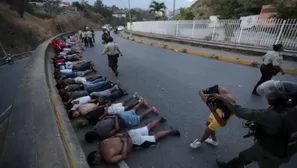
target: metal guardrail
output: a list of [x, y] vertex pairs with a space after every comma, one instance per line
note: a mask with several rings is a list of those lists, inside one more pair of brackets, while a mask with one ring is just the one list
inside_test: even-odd
[[127, 26], [129, 30], [137, 31], [147, 33], [151, 33], [167, 35], [178, 37], [192, 38], [207, 41], [215, 41], [223, 43], [230, 43], [247, 45], [264, 47], [269, 48], [274, 44], [278, 43], [282, 43], [286, 49], [295, 50], [296, 52], [297, 46], [297, 18], [285, 20], [281, 19], [261, 19], [258, 14], [254, 16], [249, 16], [240, 18], [242, 19], [232, 20], [220, 20], [216, 18], [212, 18], [212, 20], [184, 20], [162, 21], [155, 21], [133, 22], [132, 25], [129, 22]]
[[[217, 48], [225, 48], [227, 49], [247, 51], [264, 54], [265, 53], [271, 49], [268, 48], [259, 47], [253, 46], [249, 46], [237, 44], [223, 43], [216, 42], [210, 41], [205, 41], [197, 39], [191, 39], [183, 37], [170, 36], [161, 34], [150, 33], [140, 32], [138, 31], [124, 30], [128, 33], [132, 33], [132, 34], [146, 37], [159, 39], [163, 39], [169, 41], [179, 42], [186, 43], [201, 45], [209, 46]], [[283, 56], [289, 57], [293, 57], [293, 59], [296, 59], [297, 57], [297, 51], [288, 50], [282, 53]]]

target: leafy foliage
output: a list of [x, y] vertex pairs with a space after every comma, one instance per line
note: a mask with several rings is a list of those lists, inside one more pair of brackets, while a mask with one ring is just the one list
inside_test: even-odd
[[180, 12], [176, 17], [176, 19], [181, 20], [193, 20], [195, 16], [194, 15], [190, 8], [182, 8], [181, 7]]
[[154, 13], [155, 15], [155, 19], [157, 20], [163, 16], [165, 15], [166, 6], [163, 2], [159, 3], [155, 1], [152, 1], [149, 7], [150, 9], [150, 13]]
[[292, 4], [288, 3], [287, 4], [285, 0], [277, 0], [279, 1], [275, 1], [274, 6], [276, 11], [276, 15], [274, 17], [278, 18], [283, 19], [297, 18], [297, 2], [292, 2]]

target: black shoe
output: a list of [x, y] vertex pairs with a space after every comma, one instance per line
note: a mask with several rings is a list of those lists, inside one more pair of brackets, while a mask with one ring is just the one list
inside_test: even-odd
[[255, 91], [253, 91], [252, 94], [256, 96], [261, 96]]
[[219, 168], [228, 168], [228, 167], [227, 163], [219, 160], [216, 160], [216, 162]]
[[174, 136], [180, 137], [181, 136], [180, 132], [172, 127], [171, 128], [173, 137]]
[[162, 117], [160, 120], [160, 123], [165, 123], [167, 120], [166, 119]]
[[115, 75], [118, 76], [120, 74], [117, 72], [115, 72]]
[[224, 162], [219, 160], [216, 160], [216, 162], [219, 168], [243, 168], [245, 167], [241, 165], [243, 165], [239, 159], [240, 158], [236, 158], [232, 159], [232, 160], [228, 162]]

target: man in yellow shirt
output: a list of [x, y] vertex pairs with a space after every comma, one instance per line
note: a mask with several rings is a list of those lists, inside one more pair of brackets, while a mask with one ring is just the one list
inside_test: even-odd
[[118, 59], [119, 55], [123, 56], [118, 44], [117, 44], [114, 42], [112, 37], [109, 37], [108, 42], [108, 44], [106, 45], [102, 54], [103, 55], [107, 54], [108, 58], [108, 62], [109, 66], [113, 72], [114, 72], [117, 77], [118, 75]]
[[195, 139], [195, 141], [190, 144], [190, 147], [195, 149], [201, 146], [202, 143], [205, 142], [211, 145], [215, 146], [219, 145], [215, 134], [217, 130], [225, 126], [229, 120], [232, 116], [232, 114], [228, 109], [223, 106], [219, 106], [215, 105], [217, 103], [212, 102], [212, 100], [207, 98], [211, 95], [218, 95], [234, 103], [235, 103], [235, 98], [229, 93], [227, 89], [224, 88], [217, 85], [214, 86], [209, 88], [205, 90], [200, 91], [199, 94], [204, 102], [207, 104], [211, 112], [206, 123], [207, 128], [205, 129], [204, 133], [200, 139]]

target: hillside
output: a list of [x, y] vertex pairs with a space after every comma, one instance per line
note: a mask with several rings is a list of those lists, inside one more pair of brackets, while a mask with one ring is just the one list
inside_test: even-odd
[[53, 18], [55, 19], [43, 19], [27, 13], [24, 13], [24, 18], [21, 18], [18, 13], [10, 9], [10, 6], [0, 3], [0, 37], [1, 43], [3, 47], [8, 53], [13, 54], [33, 50], [42, 42], [47, 39], [53, 36], [59, 34], [62, 30], [63, 32], [67, 31], [76, 30], [81, 27], [88, 25], [90, 27], [97, 28], [101, 23], [97, 21], [96, 23], [84, 17], [83, 14], [75, 13], [67, 13], [67, 15], [58, 15]]

